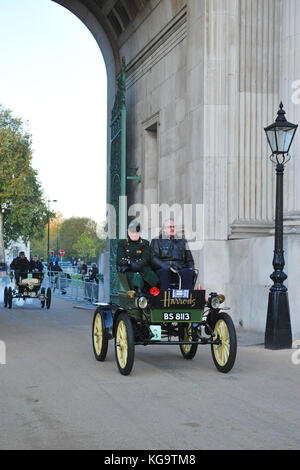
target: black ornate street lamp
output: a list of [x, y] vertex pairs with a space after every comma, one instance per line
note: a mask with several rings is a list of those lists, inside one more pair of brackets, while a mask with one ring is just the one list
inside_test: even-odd
[[283, 284], [287, 277], [283, 270], [285, 265], [283, 245], [283, 178], [285, 165], [290, 159], [289, 151], [298, 127], [298, 125], [292, 124], [286, 120], [282, 102], [281, 101], [276, 122], [265, 128], [268, 141], [272, 151], [271, 160], [276, 166], [276, 204], [275, 227], [275, 245], [273, 263], [274, 271], [270, 277], [274, 283], [270, 289], [265, 336], [265, 347], [268, 349], [284, 349], [292, 347], [292, 337], [289, 306], [288, 293], [287, 287]]

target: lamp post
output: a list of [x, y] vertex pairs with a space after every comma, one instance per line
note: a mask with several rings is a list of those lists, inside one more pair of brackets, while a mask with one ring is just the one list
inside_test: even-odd
[[283, 270], [285, 265], [283, 245], [283, 179], [285, 166], [290, 159], [289, 151], [298, 127], [297, 125], [290, 123], [286, 120], [282, 102], [281, 102], [276, 121], [265, 129], [269, 145], [272, 151], [270, 159], [276, 166], [276, 204], [275, 227], [275, 245], [273, 263], [274, 271], [270, 277], [274, 284], [270, 289], [269, 296], [267, 318], [265, 336], [265, 348], [270, 349], [284, 349], [292, 347], [292, 337], [288, 293], [287, 287], [283, 284], [287, 277]]
[[47, 250], [47, 262], [49, 265], [50, 261], [50, 203], [53, 202], [57, 202], [57, 200], [49, 200], [48, 198], [48, 233]]

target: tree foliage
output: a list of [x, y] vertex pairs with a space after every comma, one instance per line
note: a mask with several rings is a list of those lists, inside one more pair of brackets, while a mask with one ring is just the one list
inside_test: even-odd
[[[49, 252], [54, 251], [57, 256], [57, 251], [59, 251], [61, 247], [60, 244], [60, 239], [59, 235], [61, 226], [65, 219], [64, 220], [63, 216], [61, 212], [57, 212], [54, 218], [50, 218], [50, 229]], [[31, 238], [30, 243], [31, 253], [32, 255], [37, 254], [39, 258], [47, 260], [48, 238], [48, 224], [44, 226], [43, 233], [42, 237], [35, 238]]]
[[74, 245], [82, 234], [82, 233], [86, 232], [89, 234], [94, 234], [93, 225], [93, 221], [88, 218], [76, 217], [72, 217], [65, 220], [60, 229], [60, 233], [61, 247], [65, 250], [68, 257], [72, 254], [72, 256], [76, 256], [76, 252], [75, 254], [73, 248]]
[[[60, 249], [65, 249], [64, 261], [69, 261], [75, 258], [79, 258], [83, 259], [88, 263], [97, 262], [100, 254], [105, 250], [106, 244], [106, 237], [104, 229], [104, 224], [99, 228], [96, 222], [89, 218], [74, 217], [67, 219], [63, 219], [62, 214], [57, 212], [55, 219], [50, 220], [50, 252], [53, 251], [57, 257]], [[43, 239], [39, 240], [35, 238], [31, 240], [31, 248], [32, 254], [36, 254], [40, 257], [47, 259], [47, 251], [48, 225], [44, 226], [44, 235]]]
[[85, 261], [90, 262], [97, 260], [99, 256], [105, 249], [106, 244], [103, 231], [100, 239], [97, 233], [97, 226], [92, 220], [93, 224], [89, 224], [89, 230], [84, 231], [73, 246], [73, 250], [76, 255], [77, 256], [82, 259], [82, 257]]
[[37, 173], [32, 166], [31, 136], [24, 128], [22, 120], [13, 116], [11, 111], [6, 109], [0, 104], [0, 208], [3, 215], [4, 235], [4, 240], [5, 246], [9, 246], [11, 241], [16, 241], [21, 237], [26, 243], [33, 236], [39, 237], [43, 235], [44, 226], [48, 219], [48, 210], [45, 202], [43, 199], [43, 193], [41, 185], [38, 180]]

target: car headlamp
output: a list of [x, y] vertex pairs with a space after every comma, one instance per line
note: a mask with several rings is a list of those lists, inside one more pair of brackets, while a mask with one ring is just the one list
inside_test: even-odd
[[211, 307], [214, 309], [218, 309], [220, 307], [220, 303], [219, 296], [216, 295], [211, 298]]
[[138, 298], [138, 307], [142, 309], [145, 309], [147, 307], [148, 303], [148, 301], [146, 297], [142, 296], [143, 297]]

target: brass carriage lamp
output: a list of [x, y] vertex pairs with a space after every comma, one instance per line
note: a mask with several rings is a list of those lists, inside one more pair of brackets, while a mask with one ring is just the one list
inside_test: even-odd
[[286, 160], [286, 156], [289, 156], [289, 151], [295, 136], [296, 130], [297, 132], [298, 125], [290, 123], [286, 120], [285, 115], [286, 114], [283, 108], [283, 104], [281, 101], [280, 106], [277, 118], [275, 122], [269, 126], [265, 128], [266, 135], [272, 152], [272, 156], [276, 156], [276, 162], [280, 164], [279, 158], [279, 154], [283, 160], [281, 163], [284, 163]]
[[274, 284], [270, 287], [265, 337], [265, 347], [268, 349], [283, 349], [292, 347], [292, 337], [288, 294], [288, 290], [284, 283], [287, 277], [284, 271], [285, 263], [283, 245], [283, 179], [285, 166], [290, 159], [289, 151], [297, 130], [298, 125], [290, 123], [286, 120], [282, 102], [281, 102], [276, 121], [265, 129], [269, 145], [272, 151], [270, 159], [276, 166], [276, 198], [275, 221], [275, 242], [273, 262], [274, 271], [270, 277]]

